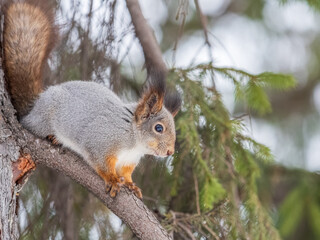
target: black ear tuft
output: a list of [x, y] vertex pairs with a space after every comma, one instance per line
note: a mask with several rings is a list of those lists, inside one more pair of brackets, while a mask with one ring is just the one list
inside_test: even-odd
[[146, 91], [145, 89], [144, 93], [151, 91], [155, 93], [159, 96], [164, 97], [165, 92], [166, 88], [166, 75], [165, 73], [161, 71], [151, 70], [149, 74], [146, 86]]
[[170, 91], [172, 92], [167, 92], [164, 99], [164, 104], [167, 109], [171, 112], [173, 116], [177, 116], [175, 115], [179, 112], [181, 105], [181, 99], [180, 94], [176, 91]]

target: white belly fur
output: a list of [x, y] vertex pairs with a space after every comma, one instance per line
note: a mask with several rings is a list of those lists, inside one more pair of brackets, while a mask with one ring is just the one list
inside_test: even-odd
[[[133, 164], [137, 166], [142, 156], [146, 154], [146, 149], [143, 145], [138, 145], [131, 149], [126, 149], [121, 151], [117, 156], [118, 159], [116, 165], [116, 169], [120, 169], [123, 165], [124, 166]], [[76, 143], [62, 134], [60, 132], [56, 131], [55, 135], [58, 141], [64, 145], [66, 147], [72, 150], [77, 153], [84, 158], [85, 162], [86, 160], [89, 165], [91, 165], [91, 163], [88, 152], [84, 150]]]
[[119, 153], [117, 157], [118, 159], [116, 165], [116, 169], [118, 169], [124, 166], [133, 164], [136, 165], [138, 164], [141, 158], [145, 153], [146, 151], [145, 147], [138, 145], [131, 149], [127, 149], [123, 150]]

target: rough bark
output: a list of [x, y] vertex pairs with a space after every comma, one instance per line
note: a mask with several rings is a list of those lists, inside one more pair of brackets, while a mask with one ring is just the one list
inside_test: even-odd
[[4, 90], [3, 72], [0, 70], [0, 111], [1, 109], [0, 118], [0, 239], [4, 240], [17, 239], [18, 237], [18, 231], [16, 209], [16, 198], [18, 190], [18, 186], [13, 183], [12, 163], [16, 162], [19, 157], [19, 145], [17, 145], [16, 139], [7, 123], [5, 118], [3, 116], [3, 109], [7, 109], [6, 102], [9, 100], [5, 99]]
[[[16, 209], [16, 194], [20, 185], [13, 182], [12, 165], [21, 155], [29, 154], [35, 163], [44, 165], [61, 172], [74, 180], [86, 188], [101, 200], [105, 205], [125, 222], [140, 239], [148, 239], [152, 240], [171, 239], [171, 238], [161, 225], [152, 212], [137, 198], [128, 190], [123, 187], [116, 198], [112, 199], [105, 191], [105, 185], [102, 179], [87, 165], [78, 156], [67, 150], [52, 146], [49, 142], [37, 138], [21, 127], [15, 116], [15, 111], [12, 106], [7, 93], [4, 87], [3, 71], [0, 68], [0, 165], [1, 169], [0, 184], [0, 220], [0, 239], [11, 239], [13, 240], [18, 238]], [[134, 0], [128, 0], [127, 3], [137, 35], [143, 48], [147, 66], [151, 67], [156, 67], [160, 70], [166, 71], [166, 67], [162, 59], [160, 48], [156, 42], [151, 30], [147, 24], [142, 14], [138, 2]]]

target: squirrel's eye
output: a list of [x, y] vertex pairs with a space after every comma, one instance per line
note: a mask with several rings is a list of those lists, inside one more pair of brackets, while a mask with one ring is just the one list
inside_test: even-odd
[[157, 124], [155, 127], [155, 130], [160, 133], [164, 132], [163, 131], [163, 126], [161, 124]]

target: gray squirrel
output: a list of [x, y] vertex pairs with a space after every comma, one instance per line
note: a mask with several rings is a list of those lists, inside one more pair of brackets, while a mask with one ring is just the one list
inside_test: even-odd
[[122, 185], [126, 186], [140, 198], [142, 197], [141, 191], [133, 182], [131, 176], [134, 169], [143, 155], [148, 154], [163, 157], [173, 155], [176, 136], [175, 132], [174, 117], [180, 109], [181, 100], [177, 92], [166, 94], [165, 76], [158, 71], [151, 71], [147, 87], [138, 102], [126, 104], [115, 94], [105, 86], [94, 82], [73, 81], [50, 87], [42, 93], [42, 77], [43, 67], [54, 45], [57, 33], [51, 8], [43, 1], [27, 1], [8, 4], [5, 11], [4, 34], [3, 38], [4, 58], [4, 69], [8, 85], [8, 89], [22, 125], [37, 136], [50, 139], [55, 144], [59, 143], [77, 153], [91, 166], [106, 183], [106, 189], [112, 198], [116, 196]]

